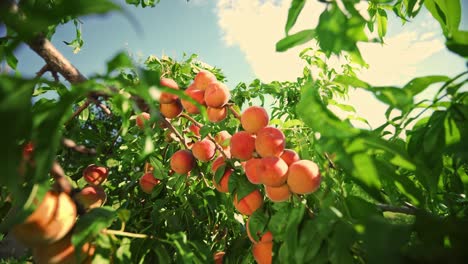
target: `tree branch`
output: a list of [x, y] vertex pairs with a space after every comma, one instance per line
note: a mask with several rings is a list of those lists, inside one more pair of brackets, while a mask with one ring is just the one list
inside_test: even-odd
[[390, 212], [401, 213], [411, 215], [416, 215], [418, 209], [414, 207], [406, 206], [400, 207], [391, 205], [383, 204], [377, 204], [377, 206], [381, 211], [386, 212]]
[[96, 154], [96, 150], [93, 148], [87, 148], [83, 145], [78, 145], [72, 140], [67, 138], [63, 138], [65, 139], [62, 139], [62, 144], [66, 147], [83, 154], [95, 155]]

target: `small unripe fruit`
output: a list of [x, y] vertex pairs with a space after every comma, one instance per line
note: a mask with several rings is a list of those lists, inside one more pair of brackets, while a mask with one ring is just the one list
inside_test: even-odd
[[150, 119], [150, 114], [146, 112], [143, 112], [137, 116], [136, 119], [136, 123], [139, 128], [142, 129], [144, 128], [144, 123], [148, 120]]
[[261, 162], [261, 160], [256, 158], [250, 158], [245, 164], [244, 168], [246, 176], [249, 181], [254, 184], [260, 184], [261, 182], [260, 177], [257, 172]]
[[230, 92], [226, 85], [222, 83], [218, 82], [213, 82], [215, 83], [210, 83], [205, 92], [204, 98], [207, 106], [210, 107], [216, 108], [220, 108], [224, 106], [224, 105], [228, 103], [230, 96]]
[[266, 111], [263, 107], [255, 106], [251, 106], [244, 111], [241, 116], [241, 124], [244, 130], [250, 133], [255, 134], [261, 129], [267, 126], [269, 121], [269, 117]]
[[293, 162], [301, 160], [298, 154], [293, 150], [289, 149], [285, 149], [281, 155], [280, 158], [285, 161], [288, 166], [292, 164]]
[[[172, 103], [178, 98], [177, 95], [166, 92], [162, 92], [159, 99], [160, 103], [165, 104]], [[165, 87], [177, 90], [179, 90], [179, 86], [178, 85], [173, 79], [167, 78], [161, 78], [160, 81], [160, 85]]]
[[205, 162], [210, 161], [213, 157], [216, 151], [216, 148], [214, 143], [210, 140], [206, 138], [200, 141], [196, 142], [195, 142], [192, 148], [192, 152], [195, 158], [201, 161]]
[[281, 202], [286, 201], [291, 197], [291, 193], [287, 184], [283, 184], [283, 185], [276, 187], [269, 186], [265, 185], [265, 191], [268, 198], [274, 202]]
[[160, 104], [160, 111], [163, 116], [170, 119], [174, 118], [178, 116], [182, 113], [183, 109], [181, 102], [178, 98], [177, 100], [174, 101], [174, 102], [166, 104]]
[[237, 210], [242, 214], [246, 215], [250, 215], [258, 209], [263, 205], [263, 197], [260, 192], [259, 190], [254, 190], [249, 194], [238, 201], [237, 196], [237, 192], [234, 196], [234, 205]]
[[176, 152], [175, 152], [171, 158], [170, 163], [171, 169], [177, 173], [180, 174], [185, 174], [192, 170], [193, 166], [194, 168], [195, 159], [191, 151], [187, 150], [180, 150]]
[[85, 181], [92, 185], [99, 185], [101, 184], [107, 179], [108, 175], [108, 169], [105, 167], [94, 165], [96, 164], [92, 164], [85, 168], [83, 172], [83, 177]]
[[273, 242], [261, 242], [254, 245], [253, 246], [252, 251], [254, 258], [258, 264], [271, 264], [272, 262]]
[[312, 161], [308, 160], [302, 160], [292, 163], [289, 167], [287, 183], [291, 192], [298, 194], [306, 194], [314, 192], [319, 188], [321, 180], [320, 172], [317, 164]]
[[258, 154], [262, 157], [266, 157], [275, 156], [279, 157], [285, 149], [285, 144], [286, 142], [284, 134], [279, 129], [272, 127], [264, 127], [258, 131], [255, 143], [255, 148]]
[[194, 84], [196, 88], [202, 90], [206, 90], [206, 89], [210, 83], [215, 82], [217, 81], [216, 76], [212, 73], [206, 70], [202, 70], [195, 76], [194, 80]]
[[275, 187], [283, 185], [286, 182], [287, 178], [288, 167], [286, 163], [281, 159], [277, 157], [268, 157], [260, 159], [259, 165], [258, 163], [257, 171], [260, 182], [266, 185], [271, 186], [275, 186]]
[[143, 192], [144, 192], [150, 195], [154, 188], [154, 187], [160, 183], [160, 180], [155, 178], [153, 174], [154, 173], [145, 173], [139, 180], [139, 184]]
[[207, 107], [207, 113], [208, 119], [210, 122], [217, 123], [223, 121], [227, 116], [228, 111], [227, 110], [225, 107], [219, 108]]
[[244, 131], [240, 131], [236, 133], [231, 137], [230, 144], [231, 156], [235, 158], [237, 158], [241, 160], [247, 160], [251, 159], [255, 150], [255, 137], [249, 133]]
[[103, 187], [99, 185], [90, 185], [92, 186], [87, 186], [80, 191], [75, 197], [78, 202], [86, 209], [88, 209], [97, 208], [101, 206], [105, 203], [107, 196], [105, 192]]

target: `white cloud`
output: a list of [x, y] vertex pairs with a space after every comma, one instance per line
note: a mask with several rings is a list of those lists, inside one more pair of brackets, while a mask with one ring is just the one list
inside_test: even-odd
[[[217, 5], [218, 23], [223, 32], [224, 41], [228, 45], [238, 45], [258, 78], [266, 82], [274, 80], [294, 80], [301, 75], [304, 64], [297, 55], [301, 50], [311, 45], [310, 43], [294, 48], [282, 53], [276, 53], [275, 48], [276, 42], [285, 36], [284, 27], [286, 22], [290, 1], [280, 0], [220, 0]], [[412, 26], [406, 24], [400, 33], [386, 39], [386, 43], [382, 45], [374, 43], [365, 43], [359, 44], [362, 55], [370, 67], [360, 72], [358, 76], [374, 85], [400, 85], [405, 83], [414, 76], [417, 69], [422, 61], [443, 48], [443, 40], [434, 33], [435, 23], [426, 18], [421, 24]], [[384, 122], [384, 116], [385, 106], [375, 99], [370, 93], [360, 90], [350, 92], [350, 98], [347, 103], [356, 107], [357, 115], [368, 119], [372, 126], [376, 127]], [[324, 10], [325, 5], [316, 1], [308, 1], [291, 33], [315, 27], [320, 13]], [[390, 18], [389, 25], [393, 23], [399, 23], [396, 19]]]

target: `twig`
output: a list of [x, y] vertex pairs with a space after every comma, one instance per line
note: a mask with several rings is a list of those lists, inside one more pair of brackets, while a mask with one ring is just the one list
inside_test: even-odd
[[224, 151], [224, 150], [209, 133], [207, 136], [207, 138], [210, 140], [215, 144], [215, 148], [219, 151], [224, 158], [226, 160], [230, 159], [229, 158]]
[[329, 166], [334, 169], [336, 170], [337, 168], [335, 164], [329, 156], [330, 155], [326, 152], [325, 151], [324, 155], [329, 163]]
[[117, 230], [113, 230], [105, 229], [101, 231], [101, 232], [105, 234], [112, 235], [123, 236], [135, 238], [148, 238], [153, 239], [153, 237], [145, 234], [141, 234], [128, 232]]
[[65, 123], [66, 126], [69, 123], [77, 116], [89, 106], [91, 102], [90, 100], [87, 100], [83, 105], [79, 107]]
[[62, 191], [70, 195], [73, 189], [71, 184], [66, 177], [62, 168], [58, 162], [54, 161], [50, 172], [55, 181], [55, 183], [59, 191]]
[[164, 124], [173, 132], [184, 146], [186, 149], [190, 149], [189, 148], [183, 136], [177, 130], [166, 118], [162, 117], [161, 119]]
[[118, 139], [119, 138], [122, 131], [122, 126], [117, 133], [117, 134], [114, 139], [112, 143], [107, 150], [106, 153], [107, 156], [111, 154], [112, 152], [112, 150], [116, 143]]
[[202, 124], [197, 121], [192, 117], [189, 115], [185, 113], [183, 113], [179, 116], [182, 117], [184, 117], [185, 118], [197, 126], [201, 128], [202, 126], [203, 128], [203, 124]]
[[36, 77], [40, 77], [46, 73], [48, 70], [49, 72], [49, 68], [48, 64], [46, 64], [36, 73]]
[[228, 107], [228, 108], [236, 118], [240, 120], [241, 119], [241, 115], [234, 109], [232, 104], [230, 104], [226, 106]]
[[87, 148], [83, 145], [78, 145], [72, 140], [67, 138], [63, 138], [62, 140], [62, 144], [66, 147], [83, 154], [95, 155], [97, 153], [95, 149], [93, 148]]
[[380, 210], [390, 212], [401, 213], [411, 215], [416, 215], [416, 214], [418, 210], [417, 208], [413, 207], [406, 206], [400, 207], [384, 204], [377, 204], [377, 206]]

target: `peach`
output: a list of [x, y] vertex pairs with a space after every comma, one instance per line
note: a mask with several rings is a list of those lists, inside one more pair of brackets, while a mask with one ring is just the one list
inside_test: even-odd
[[260, 238], [260, 240], [256, 240], [252, 235], [250, 227], [249, 228], [250, 216], [247, 220], [246, 225], [246, 230], [248, 238], [252, 241], [251, 242], [255, 244], [259, 242], [269, 242], [273, 241], [273, 236], [271, 232], [269, 231], [263, 232], [263, 233], [259, 230], [253, 230], [256, 235]]
[[258, 243], [253, 245], [252, 251], [255, 261], [259, 264], [271, 264], [272, 262], [273, 242], [260, 242]]
[[82, 264], [91, 262], [96, 248], [89, 243], [85, 243], [83, 246], [78, 259], [75, 250], [75, 248], [71, 242], [71, 233], [60, 240], [52, 244], [44, 245], [40, 245], [32, 249], [32, 254], [34, 259], [34, 263], [43, 264], [48, 264], [71, 263], [69, 264], [80, 263]]
[[200, 127], [194, 124], [191, 124], [189, 127], [189, 131], [191, 131], [194, 135], [199, 136], [200, 136]]
[[261, 183], [265, 184], [265, 185], [277, 187], [282, 185], [286, 182], [287, 178], [288, 166], [283, 160], [278, 157], [267, 157], [261, 159], [257, 167], [257, 174]]
[[287, 183], [291, 192], [298, 194], [306, 194], [315, 192], [319, 188], [321, 180], [321, 176], [318, 165], [314, 162], [309, 160], [302, 160], [292, 163], [289, 167]]
[[[178, 98], [177, 95], [166, 92], [162, 92], [159, 99], [160, 103], [165, 104], [172, 103]], [[173, 79], [167, 78], [161, 78], [160, 81], [160, 86], [162, 86], [173, 89], [178, 90], [179, 90], [179, 86], [178, 85]]]
[[285, 143], [286, 143], [284, 134], [279, 129], [272, 127], [264, 127], [257, 132], [257, 136], [255, 142], [255, 148], [258, 154], [262, 157], [276, 156], [279, 157], [285, 149]]
[[179, 99], [178, 99], [173, 102], [168, 104], [160, 104], [160, 111], [163, 116], [170, 119], [174, 118], [178, 116], [182, 113], [183, 109], [181, 102]]
[[301, 160], [298, 154], [293, 150], [289, 149], [285, 149], [281, 155], [280, 158], [285, 161], [288, 166], [292, 164], [293, 162]]
[[[196, 89], [191, 86], [185, 90], [185, 94], [186, 94], [191, 98], [202, 105], [205, 105], [205, 98], [204, 100], [205, 91], [203, 90]], [[183, 108], [190, 114], [196, 114], [200, 113], [200, 109], [196, 105], [191, 102], [187, 100], [181, 100]]]
[[207, 107], [207, 111], [208, 119], [209, 121], [215, 123], [223, 121], [227, 116], [228, 111], [227, 110], [225, 107], [219, 108]]
[[99, 185], [101, 184], [107, 179], [108, 175], [108, 170], [106, 167], [98, 166], [94, 164], [90, 164], [88, 167], [83, 170], [83, 177], [86, 181], [87, 182], [92, 185]]
[[214, 259], [214, 263], [217, 264], [223, 264], [223, 260], [225, 253], [225, 252], [220, 251], [222, 252], [217, 252], [213, 255]]
[[76, 194], [75, 198], [85, 209], [89, 209], [96, 208], [101, 206], [105, 203], [107, 196], [105, 192], [103, 187], [98, 185], [90, 185], [92, 186], [87, 186], [83, 188], [80, 192]]
[[267, 126], [269, 121], [269, 117], [266, 111], [263, 107], [255, 106], [251, 106], [244, 111], [241, 116], [241, 124], [244, 130], [250, 133], [255, 134], [261, 129]]
[[194, 84], [196, 88], [202, 90], [206, 90], [209, 84], [213, 82], [216, 82], [217, 80], [216, 76], [212, 73], [206, 70], [200, 70], [202, 71], [198, 72], [194, 79]]
[[148, 120], [150, 119], [150, 114], [146, 112], [143, 112], [137, 116], [136, 119], [136, 123], [139, 128], [142, 129], [144, 128], [144, 123]]
[[214, 82], [210, 84], [209, 84], [205, 92], [204, 98], [207, 106], [210, 107], [216, 108], [220, 108], [227, 104], [230, 98], [230, 92], [226, 85], [222, 83], [218, 82]]
[[251, 159], [255, 150], [255, 143], [256, 141], [254, 136], [247, 132], [243, 131], [240, 131], [236, 133], [231, 137], [230, 144], [231, 156], [235, 158], [237, 158], [241, 160], [247, 160]]
[[249, 194], [238, 201], [237, 196], [237, 192], [234, 196], [234, 205], [237, 210], [242, 214], [246, 215], [250, 215], [258, 209], [263, 205], [263, 197], [259, 190], [258, 189], [253, 191]]
[[48, 191], [45, 195], [42, 201], [34, 200], [33, 203], [37, 205], [37, 207], [32, 214], [29, 215], [24, 222], [13, 227], [13, 233], [17, 239], [25, 245], [31, 247], [43, 244], [49, 244], [61, 239], [71, 230], [75, 223], [77, 214], [77, 210], [74, 201], [65, 193], [60, 193], [52, 191]]
[[230, 144], [231, 134], [225, 130], [219, 132], [214, 136], [215, 140], [219, 145], [225, 149], [229, 148]]
[[259, 184], [261, 183], [260, 178], [257, 172], [258, 168], [259, 165], [260, 167], [261, 160], [257, 158], [251, 158], [246, 162], [244, 166], [244, 170], [248, 180], [252, 183], [255, 184]]
[[195, 159], [191, 151], [187, 150], [179, 150], [173, 154], [170, 161], [170, 165], [172, 170], [179, 174], [185, 174], [192, 170], [192, 167], [193, 169], [195, 163]]
[[291, 193], [287, 184], [283, 184], [283, 185], [277, 187], [269, 186], [265, 185], [265, 191], [267, 196], [271, 201], [276, 202], [281, 202], [286, 201], [291, 197]]
[[221, 156], [217, 157], [213, 162], [212, 165], [212, 169], [211, 169], [213, 173], [216, 173], [217, 169], [223, 165], [225, 165], [225, 160], [223, 156]]
[[210, 140], [206, 138], [202, 140], [194, 143], [192, 147], [192, 152], [194, 157], [199, 160], [205, 162], [209, 161], [214, 157], [216, 150], [215, 144]]
[[34, 148], [34, 146], [32, 142], [27, 142], [23, 147], [22, 155], [24, 160], [29, 160], [31, 158]]
[[153, 174], [154, 173], [149, 172], [147, 173], [145, 173], [139, 180], [139, 184], [143, 192], [144, 192], [150, 195], [154, 188], [154, 187], [160, 183], [160, 180], [155, 178]]
[[216, 182], [215, 176], [213, 176], [213, 183], [215, 187], [219, 192], [228, 193], [229, 191], [228, 185], [229, 181], [229, 179], [233, 171], [232, 169], [227, 169], [224, 173], [222, 177], [219, 182]]

